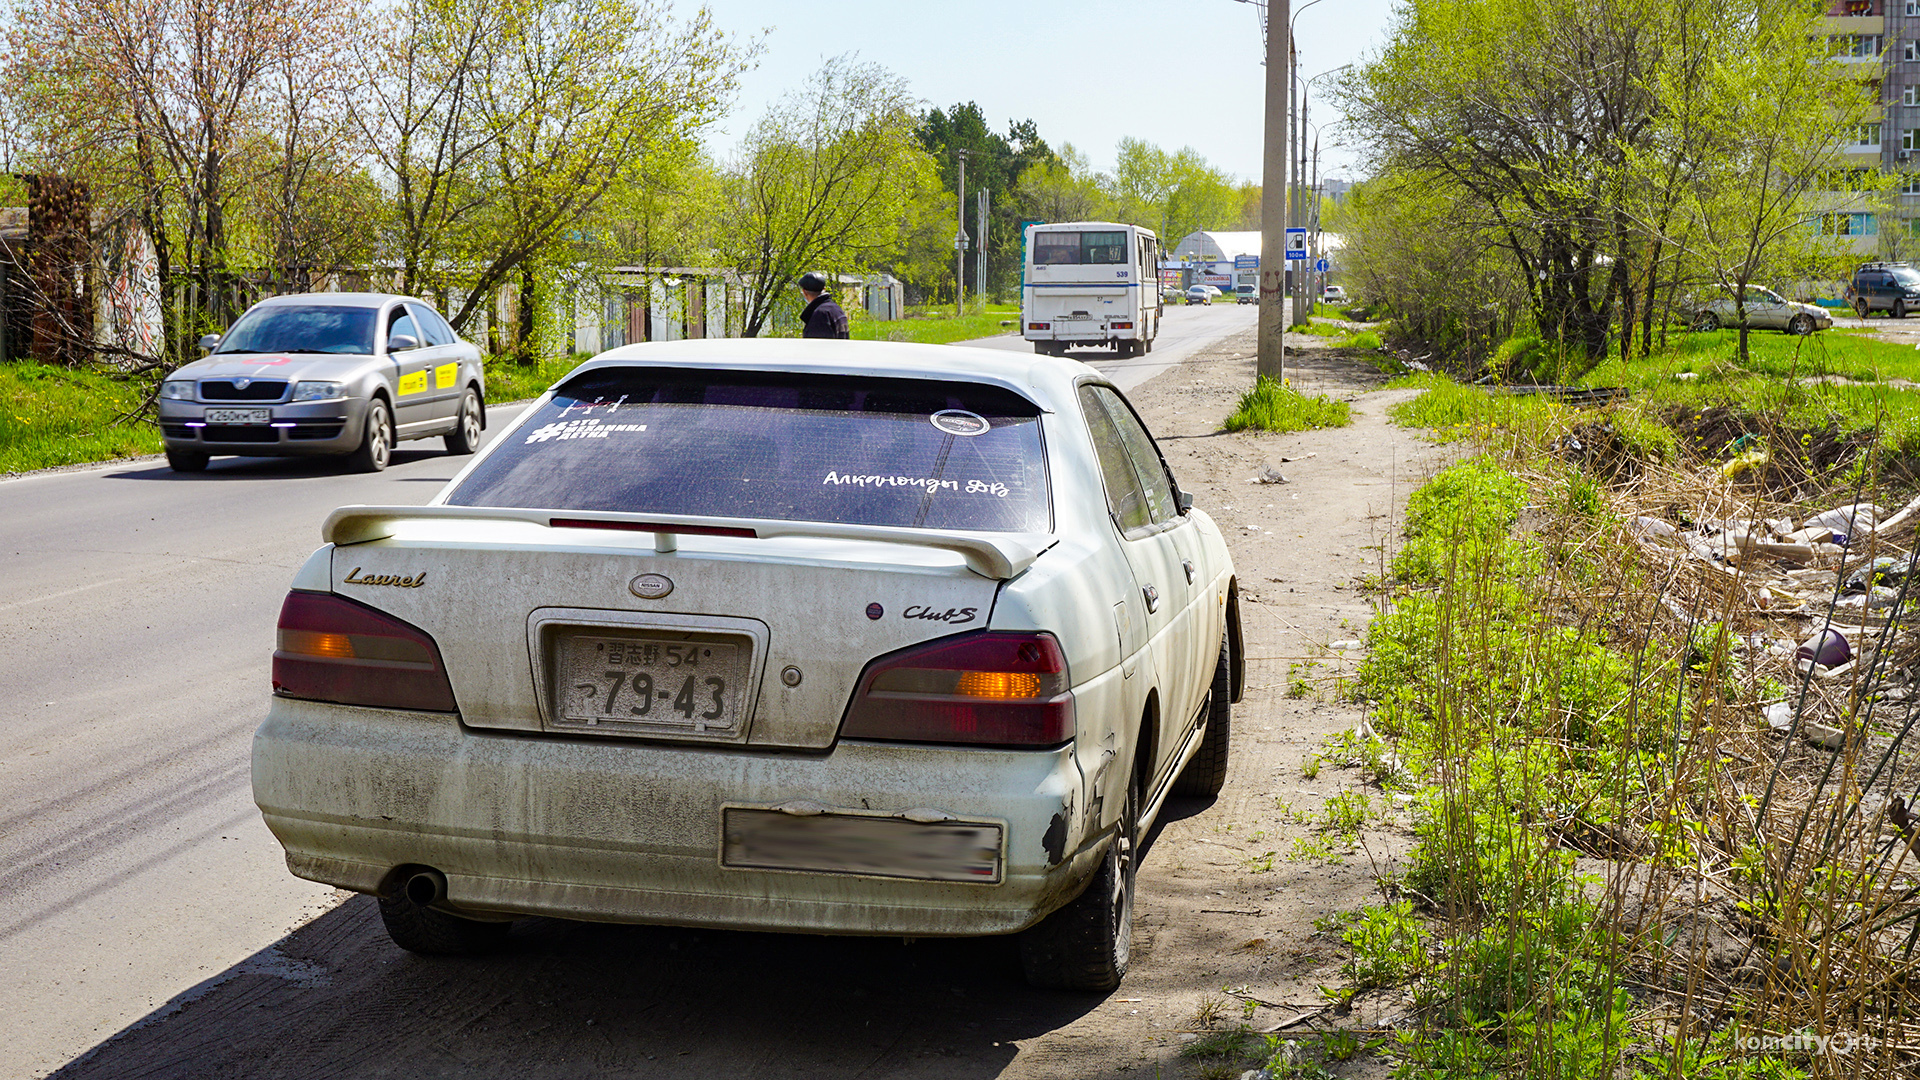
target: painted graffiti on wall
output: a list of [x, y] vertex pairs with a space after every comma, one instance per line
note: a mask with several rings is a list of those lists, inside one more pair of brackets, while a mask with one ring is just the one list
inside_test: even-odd
[[130, 214], [107, 225], [99, 242], [105, 281], [99, 315], [99, 340], [146, 357], [158, 357], [162, 347], [163, 328], [157, 254], [149, 235]]

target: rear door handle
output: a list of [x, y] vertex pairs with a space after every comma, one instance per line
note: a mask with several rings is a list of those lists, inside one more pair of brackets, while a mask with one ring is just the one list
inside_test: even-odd
[[1145, 584], [1142, 589], [1147, 609], [1150, 614], [1156, 612], [1159, 601], [1159, 595], [1156, 588], [1151, 584]]
[[1193, 562], [1189, 559], [1183, 559], [1182, 564], [1187, 581], [1190, 585], [1194, 582], [1196, 575], [1196, 570]]

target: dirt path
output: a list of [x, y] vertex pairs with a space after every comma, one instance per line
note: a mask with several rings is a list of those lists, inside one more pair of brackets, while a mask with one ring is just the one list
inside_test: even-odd
[[[354, 896], [257, 955], [184, 994], [61, 1071], [60, 1077], [563, 1077], [1074, 1078], [1199, 1076], [1198, 1063], [1179, 1056], [1208, 1000], [1222, 1023], [1240, 1022], [1247, 1001], [1252, 1029], [1271, 1028], [1326, 1003], [1315, 987], [1338, 982], [1339, 938], [1315, 930], [1315, 919], [1368, 902], [1376, 873], [1406, 849], [1406, 835], [1375, 789], [1363, 789], [1375, 811], [1357, 845], [1293, 860], [1294, 842], [1324, 836], [1312, 827], [1331, 795], [1362, 786], [1359, 771], [1330, 763], [1309, 780], [1301, 765], [1331, 735], [1359, 722], [1362, 712], [1337, 696], [1358, 652], [1330, 652], [1330, 643], [1361, 640], [1372, 609], [1354, 582], [1382, 569], [1409, 494], [1448, 454], [1385, 422], [1385, 408], [1405, 392], [1368, 392], [1378, 379], [1364, 363], [1315, 352], [1298, 358], [1296, 387], [1355, 399], [1351, 428], [1285, 435], [1214, 435], [1253, 374], [1251, 333], [1228, 338], [1132, 393], [1184, 485], [1223, 524], [1240, 570], [1249, 662], [1247, 699], [1236, 711], [1229, 786], [1217, 800], [1171, 802], [1141, 868], [1134, 969], [1118, 992], [1104, 996], [1045, 994], [1020, 983], [1011, 942], [865, 940], [526, 921], [503, 954], [471, 961], [420, 960], [389, 945], [370, 900]], [[1350, 1021], [1378, 1022], [1395, 1002], [1367, 1001]], [[1287, 483], [1251, 482], [1270, 465]], [[1345, 1076], [1379, 1071], [1348, 1065]]]

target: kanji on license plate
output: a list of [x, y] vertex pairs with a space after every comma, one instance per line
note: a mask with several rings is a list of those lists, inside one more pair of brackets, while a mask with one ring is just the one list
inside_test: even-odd
[[560, 726], [598, 730], [610, 734], [686, 734], [727, 737], [737, 735], [748, 674], [749, 649], [743, 645], [694, 636], [604, 636], [570, 635], [561, 640], [557, 719]]

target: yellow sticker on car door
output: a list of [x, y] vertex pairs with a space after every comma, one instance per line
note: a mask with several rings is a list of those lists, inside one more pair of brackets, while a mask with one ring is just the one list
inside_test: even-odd
[[421, 370], [403, 375], [398, 382], [398, 393], [403, 396], [423, 392], [428, 389], [428, 376], [426, 370]]
[[459, 366], [457, 362], [440, 365], [434, 369], [434, 384], [436, 388], [442, 389], [452, 387], [457, 382], [459, 371]]

